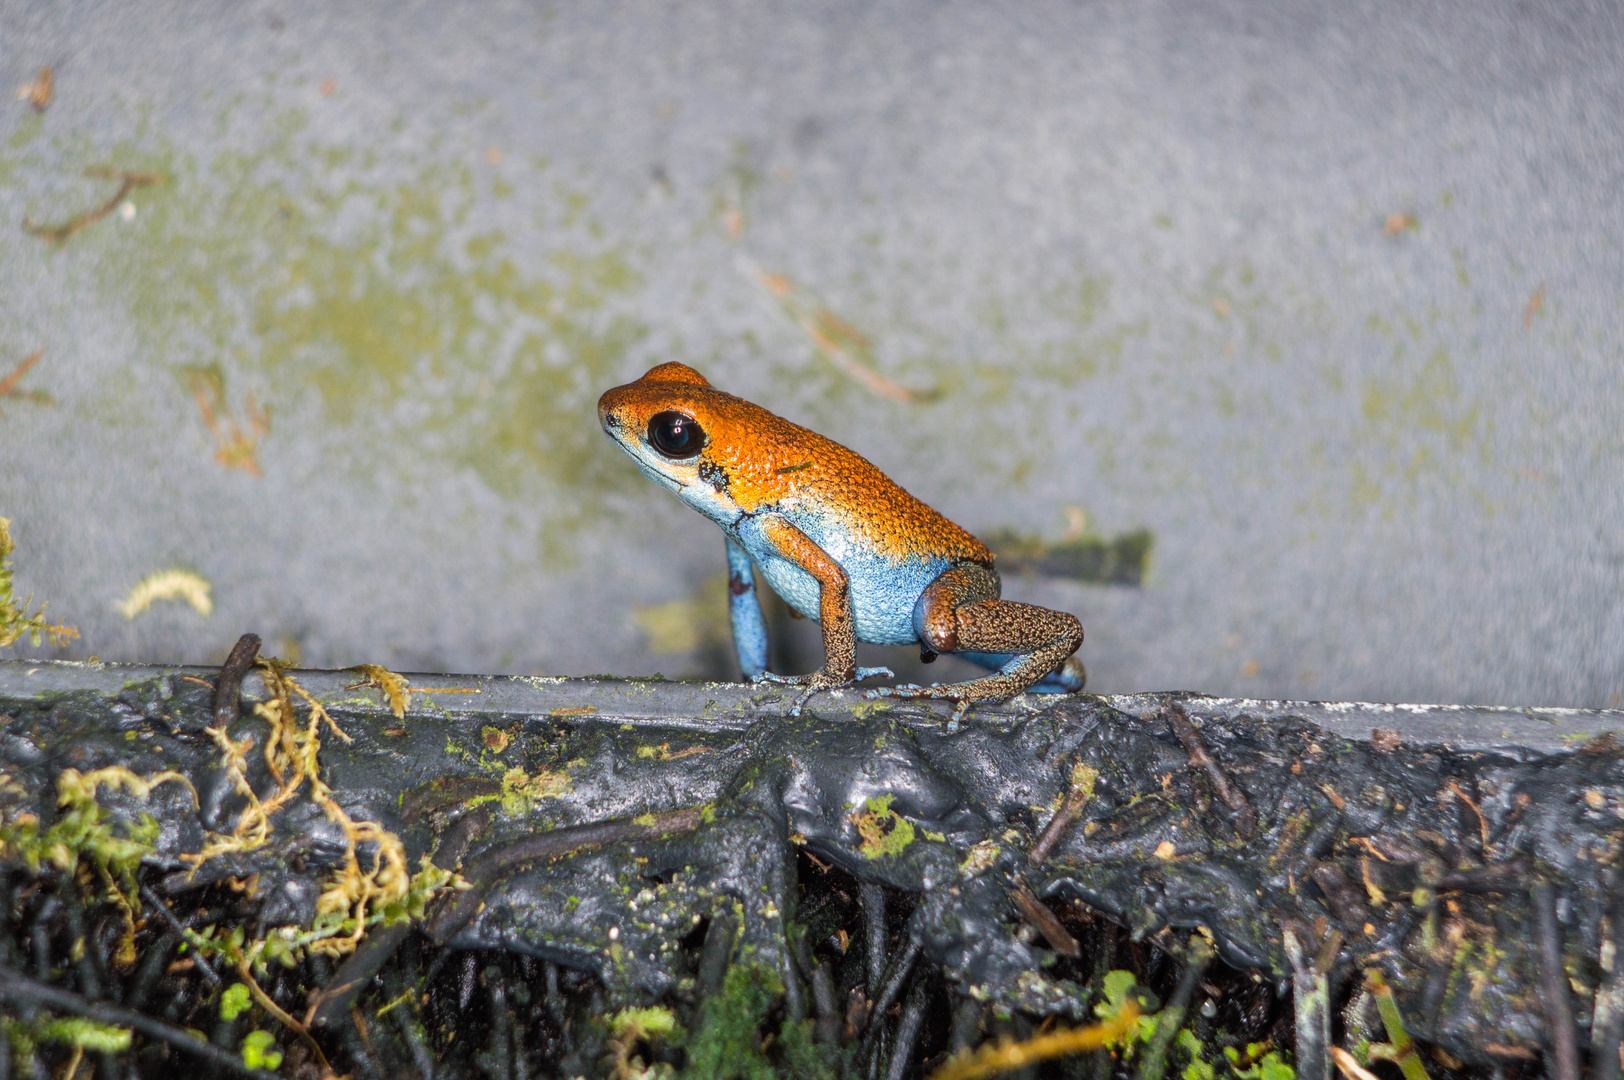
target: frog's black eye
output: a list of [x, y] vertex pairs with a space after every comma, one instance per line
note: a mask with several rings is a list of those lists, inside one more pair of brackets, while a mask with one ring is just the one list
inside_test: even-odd
[[697, 455], [704, 446], [705, 440], [703, 430], [693, 418], [679, 412], [669, 411], [657, 414], [650, 421], [648, 429], [648, 441], [665, 456], [677, 459], [685, 459]]

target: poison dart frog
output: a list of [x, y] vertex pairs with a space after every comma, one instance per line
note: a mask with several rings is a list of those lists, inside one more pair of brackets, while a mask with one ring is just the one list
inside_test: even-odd
[[[1002, 599], [993, 553], [978, 540], [908, 493], [854, 451], [712, 386], [698, 371], [672, 361], [602, 395], [597, 409], [603, 430], [649, 478], [719, 525], [726, 536], [732, 631], [741, 668], [748, 679], [800, 686], [790, 711], [796, 716], [813, 693], [892, 673], [887, 669], [855, 666], [855, 642], [920, 646], [923, 662], [951, 652], [994, 672], [960, 684], [893, 685], [868, 691], [870, 696], [947, 699], [956, 703], [950, 731], [974, 703], [1001, 701], [1023, 691], [1067, 692], [1082, 689], [1086, 674], [1074, 654], [1085, 636], [1079, 620], [1070, 614]], [[786, 676], [767, 671], [767, 634], [755, 591], [757, 572], [792, 608], [821, 624], [825, 664], [810, 675]]]

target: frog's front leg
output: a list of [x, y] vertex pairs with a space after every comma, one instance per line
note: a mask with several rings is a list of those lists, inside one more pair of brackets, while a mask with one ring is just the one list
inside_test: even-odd
[[819, 614], [825, 654], [824, 666], [815, 672], [799, 676], [782, 676], [763, 670], [753, 678], [804, 687], [791, 706], [790, 715], [799, 715], [801, 708], [817, 690], [843, 687], [862, 679], [892, 673], [886, 668], [858, 668], [855, 664], [856, 631], [848, 578], [843, 568], [799, 529], [782, 517], [770, 516], [761, 520], [761, 534], [776, 550], [777, 554], [809, 573], [819, 585]]
[[1083, 641], [1083, 628], [1075, 616], [1033, 605], [999, 599], [1000, 579], [992, 569], [969, 563], [943, 572], [928, 585], [915, 605], [913, 624], [922, 644], [938, 653], [1006, 654], [1011, 658], [994, 674], [962, 683], [924, 687], [885, 687], [869, 692], [876, 696], [946, 698], [959, 704], [949, 727], [954, 729], [972, 704], [1005, 700], [1044, 679], [1077, 650]]
[[726, 541], [729, 572], [728, 581], [730, 617], [736, 653], [746, 681], [756, 681], [765, 673], [768, 659], [768, 638], [758, 598], [751, 559], [746, 551], [730, 536]]

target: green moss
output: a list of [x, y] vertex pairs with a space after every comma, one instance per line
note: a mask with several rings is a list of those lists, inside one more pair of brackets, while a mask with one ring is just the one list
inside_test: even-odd
[[45, 618], [45, 605], [31, 615], [32, 597], [18, 605], [13, 590], [13, 573], [9, 560], [16, 549], [9, 532], [10, 520], [0, 516], [0, 647], [7, 647], [26, 637], [37, 647], [41, 644], [42, 638], [48, 638], [54, 646], [62, 644], [68, 639], [78, 637], [77, 631], [70, 627], [49, 623]]
[[[465, 469], [503, 497], [530, 500], [552, 496], [548, 527], [556, 540], [598, 513], [603, 490], [642, 482], [607, 453], [589, 417], [597, 395], [624, 373], [622, 362], [647, 329], [630, 311], [643, 282], [628, 246], [596, 236], [592, 197], [557, 185], [543, 196], [536, 223], [490, 224], [493, 199], [472, 167], [442, 158], [367, 164], [346, 148], [312, 139], [303, 110], [283, 109], [246, 149], [226, 149], [207, 160], [173, 149], [157, 134], [108, 149], [87, 144], [65, 155], [161, 172], [168, 183], [135, 193], [135, 219], [94, 224], [69, 242], [99, 274], [101, 293], [126, 314], [141, 343], [136, 365], [173, 371], [175, 395], [196, 418], [192, 442], [209, 435], [192, 407], [186, 369], [218, 364], [239, 415], [250, 391], [276, 420], [267, 440], [295, 439], [316, 445], [335, 468], [355, 470], [370, 482], [382, 472], [409, 484], [429, 474]], [[98, 406], [121, 421], [134, 418], [129, 387], [106, 386]], [[30, 214], [45, 221], [84, 195], [75, 188]], [[12, 171], [36, 164], [27, 153], [8, 155]]]
[[1179, 1031], [1176, 1040], [1176, 1045], [1187, 1053], [1190, 1059], [1181, 1074], [1182, 1080], [1214, 1080], [1215, 1072], [1214, 1066], [1205, 1060], [1203, 1044], [1188, 1028]]
[[841, 1067], [845, 1062], [837, 1049], [818, 1045], [815, 1041], [815, 1021], [809, 1019], [801, 1022], [785, 1024], [780, 1034], [783, 1060], [783, 1073], [796, 1080], [832, 1080], [846, 1074]]
[[570, 791], [572, 786], [572, 778], [567, 770], [551, 771], [539, 768], [533, 775], [518, 767], [512, 767], [503, 774], [500, 802], [505, 813], [511, 816], [518, 816], [531, 811], [542, 799], [555, 798]]
[[784, 988], [776, 973], [761, 964], [738, 964], [728, 970], [720, 993], [705, 1003], [699, 1029], [688, 1042], [689, 1066], [683, 1075], [699, 1080], [777, 1080], [780, 1073], [762, 1050], [762, 1026]]
[[37, 1038], [41, 1041], [64, 1043], [97, 1053], [118, 1053], [128, 1049], [131, 1042], [131, 1030], [80, 1017], [50, 1018], [36, 1027]]
[[915, 829], [912, 823], [890, 809], [894, 796], [888, 794], [867, 799], [863, 810], [856, 814], [854, 820], [860, 837], [859, 850], [870, 860], [901, 854], [915, 839]]

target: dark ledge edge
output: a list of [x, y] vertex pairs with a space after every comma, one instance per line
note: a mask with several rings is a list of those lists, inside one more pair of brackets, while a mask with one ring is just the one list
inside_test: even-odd
[[[460, 715], [550, 716], [561, 713], [626, 723], [657, 723], [743, 730], [775, 706], [787, 707], [793, 692], [780, 686], [632, 678], [402, 673], [412, 687], [411, 713], [455, 718]], [[1624, 742], [1624, 709], [1331, 702], [1216, 697], [1190, 692], [1177, 695], [1200, 715], [1234, 719], [1244, 716], [1265, 720], [1296, 717], [1346, 739], [1369, 741], [1376, 730], [1395, 731], [1404, 744], [1445, 747], [1457, 751], [1531, 750], [1542, 754], [1573, 750], [1607, 733]], [[218, 667], [62, 661], [0, 660], [0, 698], [23, 699], [62, 692], [89, 691], [115, 696], [131, 684], [167, 676], [214, 681]], [[306, 669], [289, 672], [314, 696], [328, 704], [350, 702], [363, 707], [385, 706], [380, 690], [363, 686], [357, 670]], [[829, 720], [860, 717], [882, 704], [864, 697], [861, 687], [816, 694], [805, 711]], [[966, 723], [1007, 723], [1043, 711], [1056, 696], [1028, 693], [997, 706], [979, 706]], [[943, 723], [952, 711], [947, 704], [882, 699], [890, 714], [908, 723]], [[1128, 715], [1148, 719], [1165, 706], [1166, 693], [1101, 695], [1097, 699]], [[243, 695], [247, 701], [263, 700], [266, 692], [257, 677], [246, 680]]]

